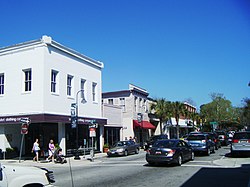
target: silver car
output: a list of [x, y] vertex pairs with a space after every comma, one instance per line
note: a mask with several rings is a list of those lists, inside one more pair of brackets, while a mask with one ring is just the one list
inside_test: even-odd
[[231, 145], [231, 155], [234, 156], [237, 154], [244, 153], [250, 153], [250, 131], [247, 131], [243, 132], [236, 132], [233, 137]]

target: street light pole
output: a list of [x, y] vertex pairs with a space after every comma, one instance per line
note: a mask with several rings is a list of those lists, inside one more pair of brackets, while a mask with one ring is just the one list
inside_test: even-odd
[[[75, 104], [76, 112], [76, 151], [74, 159], [76, 160], [80, 160], [78, 149], [79, 149], [79, 145], [78, 134], [78, 95], [79, 93], [85, 91], [83, 90], [79, 90], [78, 92], [77, 90], [76, 97], [76, 106]], [[83, 96], [83, 102], [86, 102], [85, 98]]]

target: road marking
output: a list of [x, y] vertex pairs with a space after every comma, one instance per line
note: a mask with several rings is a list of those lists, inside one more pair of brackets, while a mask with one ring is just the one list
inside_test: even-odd
[[189, 164], [185, 165], [185, 164], [180, 166], [185, 167], [199, 167], [204, 168], [202, 167], [209, 168], [236, 168], [238, 167], [230, 166], [224, 166], [210, 165], [193, 165]]
[[198, 162], [207, 163], [211, 163], [213, 161], [190, 161], [190, 163], [200, 163]]

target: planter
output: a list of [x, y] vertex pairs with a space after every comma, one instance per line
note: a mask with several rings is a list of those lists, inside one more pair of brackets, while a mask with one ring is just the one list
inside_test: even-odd
[[103, 148], [103, 152], [106, 153], [108, 152], [109, 148]]

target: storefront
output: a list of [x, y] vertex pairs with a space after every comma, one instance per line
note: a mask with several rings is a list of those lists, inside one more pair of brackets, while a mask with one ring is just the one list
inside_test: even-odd
[[[62, 148], [65, 155], [69, 150], [77, 148], [76, 129], [71, 127], [70, 118], [69, 116], [42, 114], [38, 115], [15, 116], [1, 117], [0, 120], [0, 129], [1, 149], [4, 150], [9, 147], [15, 147], [19, 152], [21, 143], [21, 119], [26, 118], [30, 119], [30, 123], [28, 128], [28, 132], [25, 136], [24, 141], [24, 148], [22, 154], [25, 155], [30, 156], [34, 141], [38, 138], [42, 156], [48, 149], [48, 144], [50, 139], [53, 139], [55, 144], [57, 144]], [[96, 136], [94, 139], [94, 148], [96, 151], [100, 151], [102, 142], [104, 124], [106, 123], [106, 119], [79, 118], [78, 127], [78, 143], [79, 147], [92, 148], [92, 139], [89, 135], [89, 125], [92, 125], [94, 121], [99, 126], [96, 130]]]

